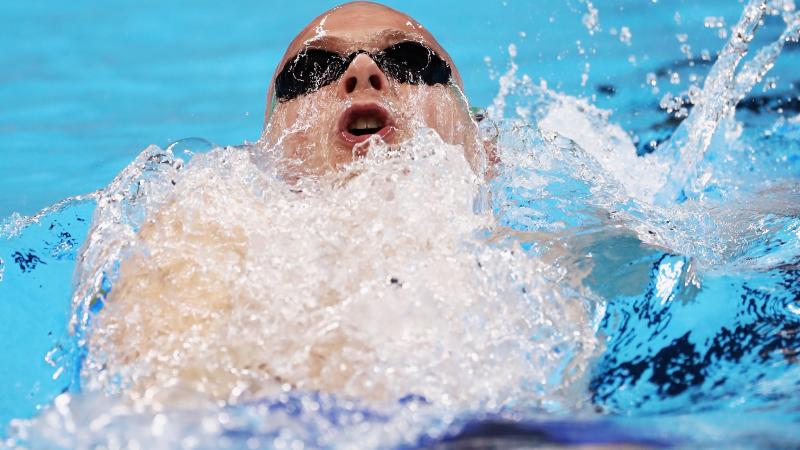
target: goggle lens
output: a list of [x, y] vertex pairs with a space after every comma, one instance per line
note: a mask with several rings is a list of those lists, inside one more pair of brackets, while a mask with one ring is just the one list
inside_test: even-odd
[[346, 56], [327, 50], [316, 48], [307, 48], [287, 63], [275, 79], [275, 94], [279, 101], [284, 102], [315, 91], [341, 78], [354, 58], [361, 53], [368, 53], [383, 72], [388, 76], [402, 83], [435, 85], [450, 83], [452, 73], [449, 64], [427, 47], [414, 41], [405, 41], [391, 46], [375, 54], [361, 50]]

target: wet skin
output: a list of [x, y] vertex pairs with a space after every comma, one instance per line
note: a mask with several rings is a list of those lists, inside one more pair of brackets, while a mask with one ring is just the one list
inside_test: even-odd
[[[477, 141], [477, 128], [469, 113], [468, 102], [463, 93], [461, 78], [449, 55], [426, 29], [416, 21], [403, 13], [375, 3], [355, 2], [333, 8], [313, 20], [291, 42], [277, 67], [270, 83], [264, 129], [261, 139], [262, 145], [278, 149], [282, 160], [294, 173], [319, 174], [336, 169], [369, 151], [369, 144], [379, 139], [391, 145], [400, 143], [412, 136], [415, 129], [424, 127], [434, 129], [446, 143], [462, 145], [473, 169], [479, 170], [481, 155], [475, 150], [483, 146]], [[401, 83], [384, 73], [368, 53], [358, 54], [340, 78], [318, 90], [287, 101], [276, 100], [274, 92], [275, 78], [289, 61], [306, 48], [319, 48], [345, 55], [361, 50], [374, 53], [403, 41], [419, 42], [431, 49], [451, 66], [452, 79], [449, 85], [434, 85]], [[354, 127], [363, 126], [365, 122], [380, 129], [368, 134], [352, 133]]]

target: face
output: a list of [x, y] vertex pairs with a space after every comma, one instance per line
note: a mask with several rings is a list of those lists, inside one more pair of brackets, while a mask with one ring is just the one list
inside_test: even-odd
[[402, 13], [377, 4], [358, 2], [334, 8], [314, 20], [292, 41], [277, 68], [270, 87], [262, 144], [278, 149], [282, 161], [293, 174], [320, 174], [336, 169], [367, 153], [371, 144], [379, 140], [391, 145], [397, 144], [411, 137], [416, 129], [423, 127], [434, 129], [446, 143], [462, 145], [473, 168], [479, 167], [477, 128], [470, 116], [460, 77], [448, 54], [420, 24]]

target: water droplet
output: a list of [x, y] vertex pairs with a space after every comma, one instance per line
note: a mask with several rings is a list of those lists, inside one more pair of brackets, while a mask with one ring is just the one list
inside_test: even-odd
[[620, 34], [619, 38], [621, 42], [629, 46], [631, 45], [632, 34], [627, 26], [623, 26], [622, 28], [621, 26]]

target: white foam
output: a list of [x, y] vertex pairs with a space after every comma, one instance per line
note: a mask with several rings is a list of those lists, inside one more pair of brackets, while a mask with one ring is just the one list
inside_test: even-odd
[[474, 212], [481, 185], [465, 160], [462, 147], [444, 144], [432, 131], [422, 130], [398, 151], [379, 145], [343, 172], [291, 186], [253, 163], [253, 151], [229, 148], [194, 157], [188, 167], [156, 177], [166, 190], [175, 180], [174, 190], [144, 200], [141, 226], [106, 210], [101, 206], [95, 229], [111, 230], [127, 242], [125, 250], [97, 258], [82, 271], [89, 286], [107, 259], [123, 258], [106, 307], [94, 320], [84, 377], [88, 388], [141, 393], [160, 387], [184, 386], [215, 398], [234, 401], [275, 392], [287, 386], [382, 401], [417, 393], [436, 404], [465, 406], [552, 402], [581, 404], [586, 394], [566, 400], [559, 396], [581, 378], [598, 345], [589, 318], [591, 306], [581, 294], [561, 287], [566, 273], [524, 253], [518, 247], [493, 245], [487, 240], [494, 226], [492, 216]]

